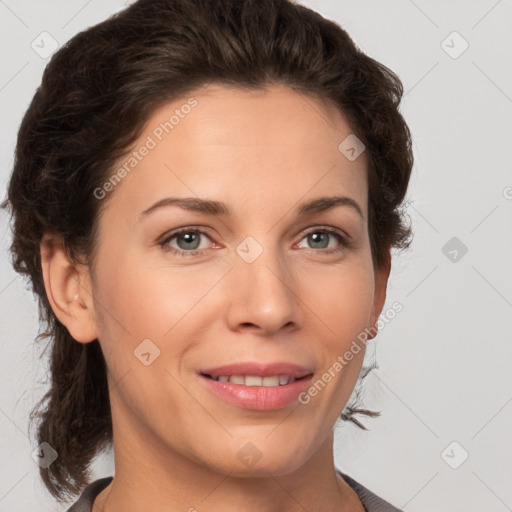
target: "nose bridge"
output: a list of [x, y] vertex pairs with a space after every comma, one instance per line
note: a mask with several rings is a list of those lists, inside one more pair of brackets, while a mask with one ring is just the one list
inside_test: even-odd
[[251, 324], [267, 333], [271, 333], [290, 323], [300, 323], [297, 299], [294, 293], [293, 275], [279, 252], [278, 244], [270, 241], [272, 236], [268, 235], [262, 244], [253, 237], [247, 237], [236, 248], [235, 268], [231, 276], [233, 283], [234, 292], [230, 306], [230, 319], [231, 327], [235, 329], [242, 325]]

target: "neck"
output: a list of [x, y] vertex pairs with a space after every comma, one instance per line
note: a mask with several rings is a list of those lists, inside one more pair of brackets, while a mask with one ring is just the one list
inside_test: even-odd
[[[260, 471], [242, 472], [238, 466], [231, 471], [220, 470], [212, 464], [207, 465], [192, 454], [179, 452], [157, 437], [148, 433], [141, 426], [113, 416], [115, 476], [110, 485], [99, 494], [94, 503], [92, 512], [124, 512], [128, 510], [157, 510], [161, 512], [174, 512], [178, 510], [193, 512], [239, 512], [241, 502], [245, 512], [259, 512], [263, 510], [270, 512], [301, 512], [308, 510], [364, 512], [364, 508], [353, 489], [336, 473], [333, 457], [333, 437], [332, 432], [322, 443], [319, 449], [302, 463], [298, 455], [286, 470], [271, 474], [260, 465]], [[116, 428], [119, 423], [123, 429]]]
[[[107, 488], [103, 490], [95, 500], [92, 512], [119, 512], [129, 510], [158, 510], [162, 512], [174, 512], [178, 510], [197, 512], [204, 510], [211, 512], [239, 512], [240, 503], [244, 503], [244, 511], [249, 512], [265, 510], [269, 512], [301, 512], [308, 510], [364, 512], [364, 507], [351, 487], [337, 474], [331, 457], [324, 457], [326, 463], [319, 465], [315, 455], [312, 462], [284, 476], [238, 477], [221, 474], [200, 465], [192, 465], [189, 460], [177, 462], [179, 456], [165, 468], [158, 464], [154, 466], [144, 457], [137, 462], [132, 454], [127, 457], [116, 457], [116, 467], [115, 478]], [[123, 448], [114, 448], [114, 452], [123, 453]], [[332, 444], [326, 443], [329, 448], [332, 455]]]

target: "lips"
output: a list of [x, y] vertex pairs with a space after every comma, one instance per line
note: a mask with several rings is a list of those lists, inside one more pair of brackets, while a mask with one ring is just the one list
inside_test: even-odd
[[233, 376], [244, 376], [267, 377], [282, 376], [298, 380], [308, 375], [313, 373], [313, 371], [303, 366], [284, 362], [280, 362], [269, 364], [265, 364], [253, 362], [247, 362], [243, 363], [235, 363], [218, 367], [201, 370], [200, 373], [206, 376], [210, 376], [216, 380], [222, 376], [232, 377]]
[[285, 375], [275, 375], [262, 377], [253, 375], [221, 375], [217, 377], [208, 376], [212, 379], [221, 382], [230, 382], [236, 384], [248, 386], [254, 386], [275, 387], [289, 384], [298, 379]]
[[211, 392], [225, 401], [238, 407], [247, 409], [266, 410], [280, 409], [297, 401], [299, 394], [309, 387], [314, 372], [306, 367], [289, 363], [283, 363], [263, 364], [251, 362], [239, 363], [201, 370], [200, 375], [202, 380]]

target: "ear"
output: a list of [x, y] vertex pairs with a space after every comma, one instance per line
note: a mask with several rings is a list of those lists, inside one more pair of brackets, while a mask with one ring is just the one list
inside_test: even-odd
[[40, 245], [42, 272], [46, 293], [52, 309], [57, 318], [68, 330], [71, 336], [80, 343], [89, 343], [97, 338], [92, 289], [92, 284], [88, 266], [73, 262], [69, 256], [61, 236], [53, 233], [45, 233]]
[[378, 331], [377, 323], [384, 306], [386, 299], [387, 284], [391, 268], [391, 249], [390, 247], [386, 262], [379, 268], [375, 269], [374, 301], [371, 319], [371, 329], [369, 329], [370, 334], [367, 339], [372, 339], [377, 335]]

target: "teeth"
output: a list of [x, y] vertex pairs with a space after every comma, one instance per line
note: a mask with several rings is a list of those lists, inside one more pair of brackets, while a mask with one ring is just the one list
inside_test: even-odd
[[262, 386], [262, 381], [264, 380], [260, 377], [256, 376], [245, 376], [245, 385], [248, 386]]
[[291, 377], [284, 375], [279, 375], [262, 377], [258, 376], [242, 375], [236, 375], [228, 376], [223, 375], [213, 378], [220, 382], [229, 382], [241, 385], [250, 386], [277, 387], [291, 383], [295, 381], [295, 377]]
[[280, 375], [279, 378], [279, 385], [284, 385], [288, 383], [288, 377], [283, 375]]
[[228, 381], [236, 384], [240, 384], [244, 385], [245, 384], [245, 380], [244, 376], [237, 376], [233, 375], [235, 376], [227, 377], [229, 379]]
[[268, 387], [272, 387], [279, 386], [279, 376], [268, 376], [262, 378], [262, 385]]

